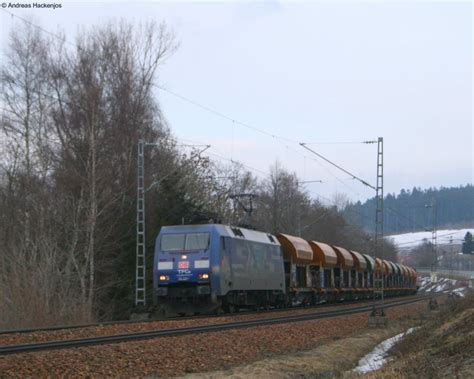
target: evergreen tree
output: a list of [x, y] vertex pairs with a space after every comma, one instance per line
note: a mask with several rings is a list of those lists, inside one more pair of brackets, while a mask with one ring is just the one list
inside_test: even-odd
[[[422, 231], [427, 229], [432, 230], [434, 213], [425, 206], [436, 202], [436, 223], [438, 228], [467, 227], [474, 225], [474, 185], [467, 185], [458, 187], [447, 188], [445, 187], [424, 189], [414, 187], [410, 190], [402, 189], [398, 195], [388, 193], [384, 200], [384, 219], [385, 233], [390, 234], [408, 232]], [[344, 216], [348, 222], [362, 226], [365, 230], [373, 232], [375, 219], [375, 199], [371, 198], [363, 203], [348, 204], [344, 210]]]
[[474, 246], [473, 237], [471, 233], [469, 232], [467, 232], [464, 238], [464, 241], [462, 245], [462, 250], [463, 254], [473, 254], [474, 250]]

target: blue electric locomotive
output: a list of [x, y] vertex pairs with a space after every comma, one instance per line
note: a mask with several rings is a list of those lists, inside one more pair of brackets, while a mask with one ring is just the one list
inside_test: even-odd
[[162, 315], [200, 313], [223, 310], [231, 312], [237, 308], [246, 307], [275, 306], [283, 301], [285, 294], [285, 276], [282, 250], [276, 237], [270, 234], [242, 228], [218, 224], [201, 225], [166, 226], [161, 229], [156, 241], [154, 260], [154, 299]]

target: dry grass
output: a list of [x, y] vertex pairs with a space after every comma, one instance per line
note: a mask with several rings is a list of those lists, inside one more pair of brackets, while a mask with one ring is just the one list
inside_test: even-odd
[[474, 378], [474, 294], [466, 298], [445, 305], [440, 312], [432, 317], [419, 329], [405, 338], [391, 350], [391, 354], [394, 359], [382, 369], [364, 376], [368, 378]]
[[46, 326], [62, 324], [73, 324], [91, 322], [92, 320], [87, 308], [83, 302], [79, 301], [78, 291], [73, 290], [60, 275], [56, 275], [53, 268], [49, 267], [45, 261], [34, 270], [23, 260], [19, 259], [19, 262], [13, 262], [7, 267], [0, 267], [0, 329], [8, 329]]
[[308, 351], [269, 358], [246, 365], [226, 370], [207, 373], [192, 374], [185, 377], [188, 379], [199, 378], [215, 379], [220, 378], [341, 378], [347, 379], [360, 378], [448, 378], [474, 378], [474, 296], [443, 305], [439, 313], [431, 313], [430, 317], [422, 322], [421, 328], [406, 337], [392, 349], [391, 354], [395, 359], [387, 364], [383, 369], [362, 375], [351, 372], [361, 357], [373, 350], [374, 346], [386, 339], [420, 323], [420, 318], [408, 316], [399, 322], [391, 321], [387, 329], [367, 329], [362, 333], [344, 338], [321, 341], [321, 346]]
[[401, 332], [414, 324], [413, 319], [400, 322], [393, 322], [388, 329], [367, 329], [363, 333], [345, 338], [338, 338], [321, 341], [321, 345], [314, 349], [307, 351], [264, 359], [248, 365], [236, 367], [228, 370], [187, 375], [185, 379], [204, 378], [210, 379], [225, 378], [236, 379], [247, 378], [342, 378], [347, 370], [353, 368], [360, 358], [371, 351], [373, 347], [385, 339]]

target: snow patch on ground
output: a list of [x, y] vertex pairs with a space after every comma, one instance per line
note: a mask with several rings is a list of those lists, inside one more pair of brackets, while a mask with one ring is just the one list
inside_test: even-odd
[[366, 355], [360, 359], [357, 367], [352, 371], [363, 374], [380, 369], [388, 360], [388, 351], [397, 343], [401, 340], [407, 335], [413, 332], [417, 328], [411, 328], [404, 332], [392, 337], [385, 340], [376, 346], [373, 351]]
[[[421, 232], [407, 233], [387, 236], [384, 238], [392, 239], [396, 245], [400, 248], [405, 249], [411, 248], [416, 246], [422, 244], [424, 238], [431, 242], [432, 235], [431, 231], [423, 231]], [[451, 239], [458, 244], [460, 244], [464, 238], [467, 231], [474, 233], [474, 230], [472, 228], [468, 229], [452, 230], [437, 230], [437, 238], [438, 244], [449, 244]]]
[[460, 288], [458, 288], [453, 290], [452, 292], [457, 295], [461, 297], [465, 297], [465, 294], [466, 288], [464, 287]]
[[432, 293], [445, 293], [454, 292], [461, 296], [465, 289], [465, 287], [459, 287], [463, 284], [460, 281], [452, 279], [444, 278], [439, 278], [439, 280], [432, 282], [430, 277], [422, 277], [420, 284], [419, 292]]

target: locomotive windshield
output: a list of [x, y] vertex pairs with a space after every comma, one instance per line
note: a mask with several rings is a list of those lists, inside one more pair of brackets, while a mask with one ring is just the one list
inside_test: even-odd
[[161, 251], [178, 251], [201, 250], [206, 250], [209, 245], [209, 233], [189, 233], [185, 234], [184, 233], [180, 234], [166, 234], [162, 235], [161, 240]]

